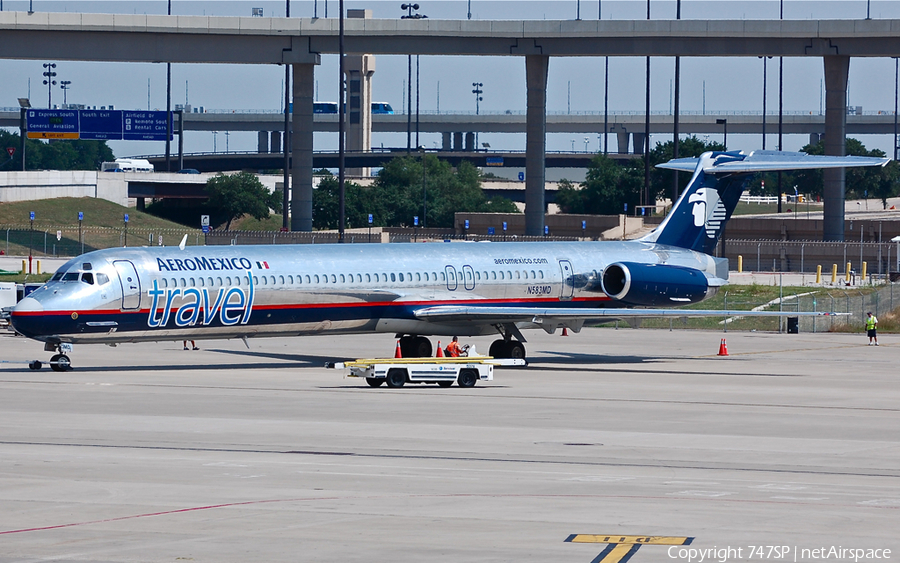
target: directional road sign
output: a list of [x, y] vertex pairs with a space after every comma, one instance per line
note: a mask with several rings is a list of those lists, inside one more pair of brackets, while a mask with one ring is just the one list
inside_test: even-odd
[[121, 140], [123, 136], [122, 110], [83, 110], [78, 113], [80, 113], [80, 139], [103, 140]]
[[79, 139], [79, 129], [78, 112], [73, 110], [51, 110], [30, 109], [26, 110], [27, 125], [27, 138], [38, 139]]
[[123, 140], [166, 140], [167, 126], [166, 111], [123, 111]]

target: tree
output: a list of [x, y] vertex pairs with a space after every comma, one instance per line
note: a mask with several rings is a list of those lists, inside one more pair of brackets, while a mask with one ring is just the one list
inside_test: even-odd
[[632, 209], [639, 204], [641, 191], [643, 187], [643, 167], [641, 161], [633, 160], [621, 165], [609, 157], [599, 154], [590, 161], [585, 182], [581, 184], [581, 190], [577, 189], [568, 181], [561, 183], [556, 200], [563, 213], [612, 214], [623, 213], [625, 203]]
[[[99, 170], [101, 163], [105, 161], [111, 161], [115, 159], [113, 152], [107, 145], [105, 141], [81, 140], [61, 140], [48, 143], [38, 140], [26, 139], [26, 164], [28, 170]], [[6, 155], [0, 156], [0, 171], [22, 170], [22, 164], [20, 148], [20, 136], [0, 129], [0, 149], [12, 148], [16, 149], [11, 162], [5, 159]]]
[[208, 180], [205, 188], [209, 196], [209, 207], [214, 218], [216, 224], [226, 223], [226, 230], [230, 229], [231, 221], [247, 213], [257, 219], [267, 219], [270, 214], [270, 209], [278, 213], [282, 208], [281, 195], [275, 192], [270, 192], [259, 180], [255, 175], [247, 172], [242, 172], [231, 175], [219, 174]]
[[[891, 162], [887, 167], [862, 167], [846, 169], [845, 178], [845, 196], [862, 199], [870, 195], [880, 198], [885, 206], [887, 198], [892, 197], [897, 194], [898, 187], [897, 182], [898, 176], [897, 163]], [[821, 169], [798, 171], [788, 175], [788, 181], [785, 185], [792, 187], [797, 186], [798, 192], [819, 196], [823, 195], [823, 173]], [[884, 157], [885, 153], [878, 149], [868, 150], [859, 140], [852, 138], [846, 138], [846, 151], [847, 156], [861, 156]], [[801, 151], [809, 154], [818, 155], [824, 154], [824, 141], [820, 139], [818, 143], [804, 146]]]
[[[651, 192], [659, 199], [669, 197], [674, 203], [676, 195], [673, 191], [673, 176], [676, 172], [672, 170], [656, 168], [656, 165], [667, 162], [673, 158], [674, 148], [673, 140], [657, 144], [650, 154], [651, 176]], [[724, 151], [725, 147], [720, 143], [704, 141], [694, 136], [690, 136], [679, 140], [679, 158], [698, 157], [702, 154], [709, 151]], [[684, 191], [691, 177], [690, 173], [679, 173], [678, 195]]]

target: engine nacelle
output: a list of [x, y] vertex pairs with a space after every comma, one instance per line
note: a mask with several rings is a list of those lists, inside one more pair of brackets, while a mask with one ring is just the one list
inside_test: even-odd
[[706, 276], [702, 271], [692, 268], [661, 264], [648, 264], [625, 262], [609, 264], [602, 273], [601, 282], [603, 291], [612, 298], [630, 305], [644, 306], [679, 305], [699, 302], [715, 293], [716, 287], [710, 287]]

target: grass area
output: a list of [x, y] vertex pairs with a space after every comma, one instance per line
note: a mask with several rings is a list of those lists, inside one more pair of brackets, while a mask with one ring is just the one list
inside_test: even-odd
[[[767, 204], [761, 204], [740, 202], [736, 207], [733, 215], [773, 214], [778, 212], [777, 203]], [[799, 214], [807, 212], [807, 205], [805, 202], [796, 205], [792, 203], [782, 203], [782, 211], [786, 214], [788, 209], [795, 211]], [[810, 212], [818, 212], [822, 211], [823, 205], [822, 203], [811, 202], [808, 207]]]
[[251, 216], [244, 216], [233, 221], [231, 226], [231, 230], [257, 231], [278, 231], [282, 228], [283, 222], [283, 216], [280, 214], [270, 214], [270, 218], [263, 220], [258, 220]]
[[[712, 298], [697, 304], [682, 307], [682, 309], [724, 310], [726, 298], [728, 312], [747, 311], [775, 300], [782, 296], [782, 290], [778, 286], [760, 285], [730, 285]], [[797, 309], [797, 300], [787, 298], [797, 295], [804, 295], [801, 304], [801, 311], [811, 311], [813, 297], [819, 304], [818, 311], [827, 310], [826, 303], [831, 303], [830, 295], [838, 295], [833, 288], [819, 288], [784, 286], [783, 293], [785, 310]], [[670, 328], [670, 321], [674, 327], [704, 330], [723, 330], [723, 317], [699, 317], [695, 318], [655, 318], [642, 319], [640, 326], [647, 328]], [[728, 330], [747, 331], [778, 331], [780, 320], [776, 317], [745, 317], [728, 323]], [[879, 317], [879, 330], [885, 332], [900, 332], [900, 309], [894, 312], [888, 312]], [[861, 332], [865, 328], [858, 322], [851, 322], [847, 324], [839, 323], [834, 326], [834, 331]], [[875, 289], [869, 288], [854, 288], [853, 296], [870, 293]], [[775, 304], [764, 310], [777, 311], [779, 305]], [[596, 326], [613, 326], [616, 322], [608, 322]], [[822, 330], [829, 330], [825, 328], [824, 321]]]
[[84, 212], [83, 227], [103, 227], [122, 228], [124, 224], [124, 214], [129, 214], [129, 229], [185, 229], [182, 225], [99, 198], [82, 197], [84, 198], [61, 198], [16, 202], [0, 203], [0, 224], [30, 226], [30, 212], [35, 211], [34, 230], [43, 230], [48, 228], [57, 229], [61, 227], [78, 227], [78, 211]]
[[53, 272], [37, 274], [25, 274], [17, 273], [19, 274], [0, 275], [0, 282], [11, 282], [18, 283], [33, 282], [42, 283], [48, 281], [53, 274]]

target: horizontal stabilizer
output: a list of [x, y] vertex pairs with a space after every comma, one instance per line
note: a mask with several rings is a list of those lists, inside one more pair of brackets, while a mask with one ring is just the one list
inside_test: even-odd
[[[714, 153], [712, 158], [704, 161], [703, 172], [708, 174], [747, 173], [830, 168], [885, 166], [892, 159], [875, 157], [810, 155], [802, 152], [754, 151], [746, 155], [740, 152], [724, 153]], [[701, 158], [681, 158], [657, 165], [660, 168], [694, 172]]]

